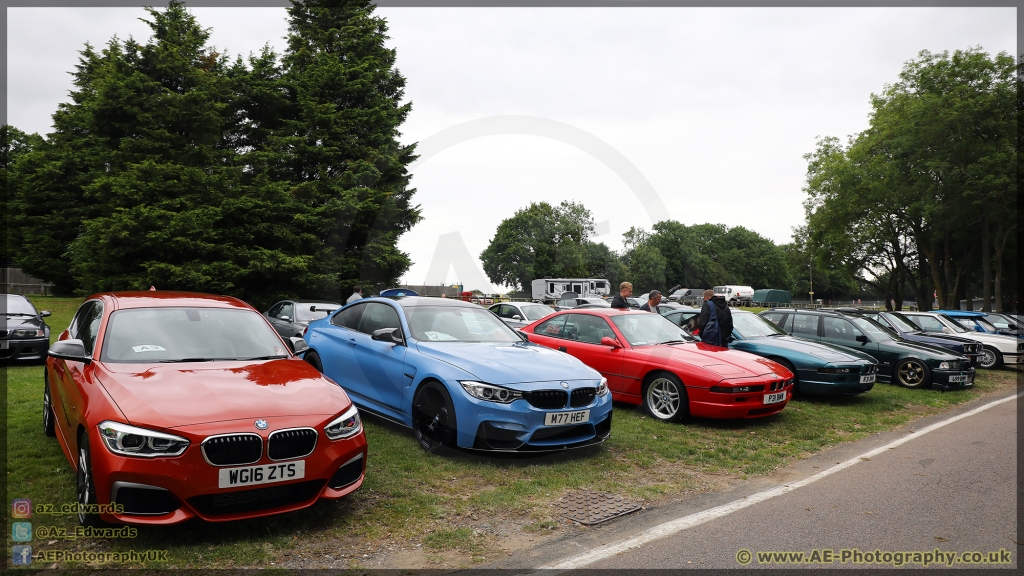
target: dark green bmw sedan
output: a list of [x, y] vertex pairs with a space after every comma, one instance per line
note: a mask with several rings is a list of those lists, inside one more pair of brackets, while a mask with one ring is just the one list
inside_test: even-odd
[[975, 371], [968, 358], [938, 347], [909, 341], [872, 320], [858, 315], [848, 315], [831, 310], [778, 308], [760, 312], [761, 316], [775, 323], [788, 333], [802, 338], [840, 345], [872, 356], [878, 363], [878, 380], [912, 388], [922, 388], [931, 387], [943, 390], [973, 386]]

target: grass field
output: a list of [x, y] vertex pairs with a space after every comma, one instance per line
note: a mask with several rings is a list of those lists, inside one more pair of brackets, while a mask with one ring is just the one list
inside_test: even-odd
[[[139, 528], [135, 539], [68, 541], [50, 539], [31, 542], [36, 550], [169, 550], [169, 562], [147, 566], [186, 567], [272, 567], [309, 540], [330, 541], [338, 550], [361, 550], [389, 542], [413, 543], [435, 552], [458, 550], [472, 557], [487, 547], [487, 538], [463, 525], [468, 518], [505, 519], [541, 533], [554, 527], [548, 504], [567, 491], [584, 488], [608, 491], [650, 504], [706, 487], [702, 475], [758, 476], [836, 444], [862, 438], [991, 393], [1015, 389], [1017, 370], [979, 371], [975, 389], [942, 393], [929, 390], [910, 390], [879, 383], [869, 394], [836, 400], [796, 399], [777, 416], [753, 421], [697, 421], [682, 425], [659, 423], [626, 405], [616, 404], [611, 440], [598, 447], [553, 456], [494, 459], [456, 452], [434, 457], [421, 450], [409, 432], [368, 417], [364, 420], [369, 449], [366, 481], [361, 489], [341, 502], [320, 502], [308, 510], [262, 519], [218, 525], [196, 521], [173, 527]], [[34, 503], [63, 504], [75, 502], [75, 476], [54, 439], [45, 437], [41, 429], [43, 367], [37, 365], [7, 367], [8, 498], [30, 498]], [[67, 326], [79, 300], [34, 297], [38, 307], [52, 311], [53, 338]], [[74, 529], [75, 517], [36, 518], [34, 524]]]

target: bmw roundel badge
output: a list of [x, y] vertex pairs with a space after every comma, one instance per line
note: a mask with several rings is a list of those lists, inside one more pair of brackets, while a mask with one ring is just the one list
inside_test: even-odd
[[257, 419], [254, 424], [257, 429], [261, 430], [265, 430], [267, 429], [269, 425], [267, 421], [263, 419]]
[[561, 383], [560, 381], [560, 386], [565, 389], [568, 389], [569, 387], [569, 386], [568, 382], [562, 381]]

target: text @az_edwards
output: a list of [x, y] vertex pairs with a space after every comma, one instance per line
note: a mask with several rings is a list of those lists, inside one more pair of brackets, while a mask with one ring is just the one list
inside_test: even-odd
[[749, 550], [741, 549], [736, 554], [737, 563], [745, 566], [754, 561], [761, 565], [786, 564], [833, 564], [837, 563], [868, 564], [876, 564], [894, 566], [914, 565], [925, 566], [940, 564], [950, 567], [956, 565], [1005, 565], [1012, 564], [1012, 552], [1002, 549], [991, 552], [961, 552], [944, 551], [937, 548], [931, 551], [892, 551], [848, 549], [815, 549], [807, 553], [800, 551], [759, 551], [752, 554]]

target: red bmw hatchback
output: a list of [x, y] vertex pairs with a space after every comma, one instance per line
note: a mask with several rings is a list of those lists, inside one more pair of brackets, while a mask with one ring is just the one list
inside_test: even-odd
[[691, 415], [713, 418], [754, 418], [772, 415], [781, 411], [792, 396], [793, 374], [780, 364], [759, 356], [699, 342], [658, 313], [597, 308], [560, 312], [520, 329], [532, 341], [573, 355], [602, 374], [607, 380], [613, 399], [632, 404], [642, 404], [653, 417], [665, 421], [679, 421]]
[[139, 524], [173, 524], [197, 517], [213, 522], [269, 515], [304, 508], [321, 498], [338, 499], [362, 485], [366, 458], [366, 442], [358, 411], [342, 389], [294, 354], [306, 345], [300, 338], [283, 340], [259, 312], [238, 299], [203, 294], [147, 291], [97, 294], [85, 302], [50, 349], [45, 372], [43, 423], [45, 434], [54, 436], [77, 474], [77, 509], [80, 522], [89, 525], [102, 521]]

